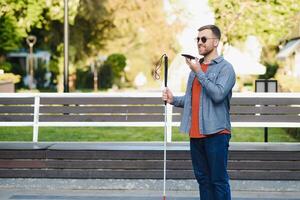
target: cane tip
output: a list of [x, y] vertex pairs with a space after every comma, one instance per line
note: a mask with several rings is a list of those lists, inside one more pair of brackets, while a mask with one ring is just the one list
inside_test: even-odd
[[163, 200], [166, 200], [166, 196], [163, 196]]

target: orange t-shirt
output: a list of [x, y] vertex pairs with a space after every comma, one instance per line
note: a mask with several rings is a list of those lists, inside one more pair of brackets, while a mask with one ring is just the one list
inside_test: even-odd
[[[200, 109], [199, 102], [200, 102], [202, 86], [201, 85], [197, 78], [198, 77], [195, 77], [192, 86], [192, 112], [191, 121], [190, 138], [203, 138], [208, 137], [207, 135], [203, 135], [200, 131], [199, 126], [199, 117]], [[208, 64], [201, 64], [201, 68], [205, 74], [208, 68]], [[217, 133], [222, 134], [230, 134], [230, 131], [226, 129], [219, 132]]]

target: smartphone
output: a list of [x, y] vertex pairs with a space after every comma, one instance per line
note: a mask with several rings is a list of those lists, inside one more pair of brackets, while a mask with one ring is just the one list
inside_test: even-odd
[[189, 59], [194, 59], [197, 58], [191, 55], [185, 54], [180, 54], [183, 56]]

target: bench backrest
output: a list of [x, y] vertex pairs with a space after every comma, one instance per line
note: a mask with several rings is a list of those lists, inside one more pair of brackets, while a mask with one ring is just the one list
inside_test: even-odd
[[[65, 94], [48, 94], [43, 93], [30, 95], [18, 94], [0, 94], [0, 126], [34, 126], [34, 140], [37, 140], [38, 126], [145, 126], [164, 126], [164, 115], [165, 111], [164, 106], [159, 94], [135, 95], [113, 95], [73, 93]], [[232, 126], [237, 127], [300, 127], [300, 93], [289, 93], [252, 93], [250, 94], [234, 94], [231, 103], [231, 112]], [[178, 126], [181, 118], [182, 109], [169, 106], [167, 107], [168, 117], [167, 121], [169, 134], [172, 126]]]

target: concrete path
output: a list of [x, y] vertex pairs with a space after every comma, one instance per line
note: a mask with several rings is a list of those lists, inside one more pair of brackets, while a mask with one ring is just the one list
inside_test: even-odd
[[[140, 180], [98, 179], [89, 179], [85, 180], [77, 179], [0, 179], [0, 200], [122, 200], [162, 200], [162, 180]], [[239, 181], [235, 180], [231, 181], [232, 195], [232, 200], [300, 200], [300, 181]], [[195, 180], [167, 180], [167, 200], [199, 200], [197, 184]]]
[[[90, 190], [34, 190], [30, 191], [26, 190], [8, 189], [0, 189], [0, 200], [162, 200], [161, 192], [150, 191], [138, 191], [104, 190], [96, 190], [98, 191]], [[232, 200], [300, 200], [300, 192], [289, 192], [285, 193], [281, 192], [240, 192], [233, 192], [232, 195], [233, 196]], [[177, 191], [167, 193], [167, 200], [199, 200], [198, 193], [190, 191]]]

